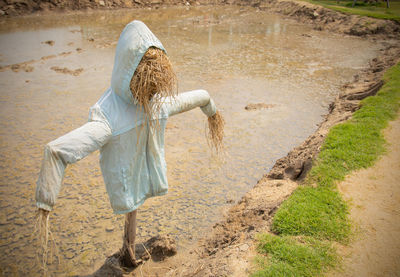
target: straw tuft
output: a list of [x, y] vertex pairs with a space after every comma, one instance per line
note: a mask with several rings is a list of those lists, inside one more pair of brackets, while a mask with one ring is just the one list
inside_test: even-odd
[[223, 153], [224, 149], [223, 141], [224, 135], [224, 128], [225, 122], [222, 116], [218, 110], [214, 116], [208, 117], [208, 132], [206, 135], [208, 143], [210, 147], [210, 148], [214, 148], [217, 154], [219, 154]]
[[[135, 71], [130, 83], [130, 88], [133, 95], [149, 120], [148, 120], [150, 127], [155, 127], [152, 120], [154, 116], [158, 115], [164, 100], [164, 97], [171, 96], [173, 97], [177, 95], [177, 80], [170, 61], [164, 51], [157, 48], [151, 47], [147, 51]], [[158, 126], [158, 120], [154, 120], [156, 126]]]
[[49, 219], [49, 211], [44, 210], [40, 208], [37, 213], [35, 229], [34, 233], [37, 234], [40, 243], [40, 247], [37, 253], [37, 257], [41, 265], [45, 277], [48, 273], [47, 264], [51, 264], [53, 260], [53, 256], [56, 256], [58, 258], [58, 262], [60, 262], [58, 254], [58, 250], [54, 239], [51, 230], [50, 232]]

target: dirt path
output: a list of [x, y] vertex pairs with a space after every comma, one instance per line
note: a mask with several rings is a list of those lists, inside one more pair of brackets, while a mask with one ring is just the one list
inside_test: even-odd
[[395, 121], [391, 122], [389, 126], [385, 131], [385, 135], [386, 139], [389, 143], [387, 154], [380, 159], [373, 167], [359, 171], [351, 175], [343, 182], [339, 186], [339, 188], [345, 198], [351, 201], [351, 218], [359, 229], [357, 236], [354, 242], [348, 247], [341, 249], [342, 254], [347, 257], [344, 262], [344, 272], [338, 273], [334, 273], [330, 276], [400, 276], [400, 142], [400, 115]]

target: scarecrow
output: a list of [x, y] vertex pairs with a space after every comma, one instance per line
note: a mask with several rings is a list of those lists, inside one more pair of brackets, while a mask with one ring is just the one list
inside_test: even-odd
[[114, 214], [126, 214], [123, 244], [120, 253], [121, 260], [129, 260], [133, 266], [137, 265], [135, 254], [136, 218], [137, 210], [148, 198], [166, 194], [168, 190], [164, 149], [164, 133], [168, 117], [199, 107], [208, 118], [208, 139], [218, 153], [222, 148], [223, 130], [224, 121], [206, 90], [198, 90], [177, 94], [176, 89], [176, 78], [165, 50], [162, 44], [143, 22], [133, 21], [124, 28], [117, 44], [111, 86], [90, 109], [89, 119], [86, 124], [49, 143], [45, 147], [43, 160], [36, 188], [36, 202], [39, 209], [39, 224], [46, 230], [45, 243], [47, 245], [49, 213], [55, 204], [67, 165], [78, 161], [96, 150], [100, 149], [100, 164], [106, 188]]

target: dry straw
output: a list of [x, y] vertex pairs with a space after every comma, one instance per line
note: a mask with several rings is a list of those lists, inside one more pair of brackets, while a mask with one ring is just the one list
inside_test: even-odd
[[222, 154], [224, 150], [223, 140], [224, 136], [224, 126], [225, 122], [222, 116], [218, 110], [214, 116], [208, 117], [208, 131], [206, 135], [208, 143], [210, 147], [210, 148], [214, 148], [217, 154]]
[[[151, 47], [147, 51], [135, 71], [130, 83], [130, 88], [133, 95], [139, 105], [144, 111], [145, 115], [148, 117], [149, 126], [153, 128], [158, 126], [158, 120], [151, 120], [158, 115], [164, 100], [168, 96], [175, 97], [177, 93], [176, 85], [177, 83], [176, 76], [174, 72], [170, 61], [164, 51], [157, 48]], [[153, 125], [155, 122], [156, 126]]]
[[37, 213], [36, 219], [36, 223], [34, 233], [37, 234], [40, 244], [37, 254], [37, 259], [38, 257], [39, 262], [42, 266], [42, 269], [45, 277], [48, 272], [47, 267], [47, 263], [51, 264], [53, 261], [53, 257], [56, 256], [59, 263], [58, 250], [56, 245], [51, 230], [50, 232], [49, 219], [49, 212], [40, 208]]
[[[159, 112], [165, 98], [169, 96], [173, 98], [177, 95], [177, 80], [170, 61], [164, 51], [157, 48], [151, 47], [146, 52], [138, 66], [131, 80], [130, 85], [131, 92], [139, 105], [143, 110], [148, 119], [153, 119]], [[206, 135], [209, 146], [214, 149], [220, 155], [223, 151], [224, 120], [221, 114], [218, 112], [213, 116], [208, 118], [208, 131]], [[148, 120], [151, 129], [157, 128], [159, 123], [158, 120]]]

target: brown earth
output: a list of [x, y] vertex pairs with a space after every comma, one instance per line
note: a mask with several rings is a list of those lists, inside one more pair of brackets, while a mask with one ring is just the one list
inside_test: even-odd
[[341, 13], [320, 6], [305, 2], [293, 0], [73, 0], [69, 1], [53, 0], [0, 0], [0, 16], [14, 16], [41, 12], [54, 11], [75, 11], [79, 10], [135, 8], [152, 7], [157, 8], [161, 6], [182, 5], [190, 6], [193, 5], [235, 5], [252, 6], [264, 11], [278, 13], [296, 19], [301, 22], [311, 24], [318, 30], [329, 30], [337, 33], [341, 33], [358, 36], [379, 36], [387, 38], [398, 38], [400, 35], [400, 23], [396, 21], [383, 20]]
[[359, 102], [364, 98], [375, 94], [382, 85], [382, 76], [385, 70], [398, 62], [400, 55], [400, 47], [388, 47], [381, 50], [381, 55], [371, 61], [370, 67], [362, 71], [354, 77], [354, 82], [344, 86], [342, 91], [330, 106], [329, 113], [319, 127], [317, 131], [299, 146], [295, 148], [285, 157], [277, 161], [271, 171], [261, 179], [255, 187], [251, 190], [235, 205], [226, 213], [225, 220], [215, 225], [209, 236], [201, 241], [199, 247], [193, 247], [192, 256], [186, 255], [185, 260], [178, 259], [179, 263], [175, 263], [172, 259], [168, 265], [170, 269], [164, 272], [168, 276], [247, 276], [252, 267], [255, 254], [254, 235], [259, 232], [268, 232], [272, 218], [282, 201], [286, 199], [306, 175], [312, 165], [312, 161], [318, 154], [321, 146], [329, 130], [333, 126], [350, 118], [359, 107]]
[[347, 84], [343, 87], [343, 91], [339, 94], [334, 102], [330, 104], [329, 113], [320, 125], [316, 132], [309, 137], [299, 146], [295, 148], [284, 157], [278, 160], [270, 171], [265, 177], [275, 179], [281, 179], [302, 180], [311, 167], [312, 161], [317, 155], [324, 140], [331, 127], [350, 118], [359, 107], [360, 100], [372, 95], [375, 95], [383, 84], [382, 77], [385, 70], [397, 63], [400, 57], [400, 47], [388, 47], [381, 50], [381, 55], [370, 62], [370, 67], [361, 71], [359, 75], [354, 76], [354, 82]]
[[[32, 60], [20, 63], [8, 65], [0, 66], [0, 72], [3, 72], [7, 70], [11, 70], [16, 73], [22, 70], [26, 72], [32, 72], [34, 69], [33, 65], [37, 62], [44, 60], [52, 59], [57, 57], [58, 56], [66, 56], [71, 54], [73, 52], [62, 52], [62, 53], [55, 55], [44, 56], [42, 57], [38, 60]], [[74, 71], [69, 70], [66, 68], [53, 67], [55, 68], [50, 68], [53, 70], [57, 72], [68, 74], [71, 74], [75, 76], [79, 75], [83, 70], [84, 69], [78, 69]], [[82, 50], [78, 47], [75, 51], [79, 52]]]
[[73, 70], [66, 68], [67, 67], [62, 68], [55, 66], [54, 66], [50, 69], [58, 73], [67, 74], [75, 76], [79, 76], [83, 71], [83, 68], [79, 68], [75, 70]]
[[[115, 0], [93, 1], [86, 0], [64, 1], [53, 0], [45, 1], [23, 0], [0, 0], [0, 13], [9, 16], [47, 10], [68, 10], [117, 8], [185, 4], [227, 4], [250, 5], [269, 12], [279, 13], [307, 24], [312, 24], [317, 30], [329, 30], [337, 33], [368, 37], [372, 39], [387, 39], [388, 43], [381, 49], [378, 57], [372, 60], [369, 67], [361, 71], [358, 75], [354, 76], [354, 81], [344, 86], [342, 91], [330, 106], [329, 113], [319, 126], [318, 130], [299, 146], [295, 148], [285, 157], [278, 160], [271, 171], [262, 178], [253, 189], [248, 192], [241, 200], [227, 211], [223, 221], [215, 225], [208, 235], [196, 245], [181, 251], [175, 256], [160, 262], [151, 259], [125, 275], [136, 276], [246, 276], [253, 265], [252, 260], [255, 255], [254, 237], [256, 233], [269, 230], [270, 222], [274, 213], [279, 206], [292, 192], [306, 175], [312, 165], [312, 161], [318, 154], [325, 137], [331, 127], [350, 118], [353, 112], [358, 109], [360, 100], [376, 93], [383, 84], [381, 80], [384, 70], [397, 63], [400, 57], [400, 43], [394, 44], [392, 40], [400, 38], [400, 26], [398, 22], [374, 19], [351, 15], [347, 15], [307, 3], [285, 0], [228, 0], [216, 1], [210, 0], [186, 1], [171, 0], [167, 1], [151, 0], [119, 1]], [[115, 268], [115, 264], [106, 261], [100, 268]], [[123, 276], [121, 271], [112, 271], [114, 276]], [[107, 276], [96, 271], [93, 276]], [[12, 69], [10, 65], [0, 70]]]
[[[380, 36], [386, 38], [393, 38], [398, 39], [400, 32], [400, 23], [395, 21], [383, 20], [341, 13], [336, 11], [306, 2], [294, 0], [250, 0], [253, 6], [259, 7], [262, 10], [267, 10], [271, 12], [279, 13], [295, 19], [303, 23], [312, 24], [315, 30], [328, 30], [337, 33], [341, 33], [358, 36]], [[237, 3], [241, 3], [245, 4], [247, 0], [233, 0]]]
[[209, 235], [199, 242], [199, 245], [194, 245], [189, 249], [180, 252], [176, 257], [170, 258], [161, 263], [147, 262], [128, 275], [131, 276], [150, 276], [158, 274], [162, 276], [247, 276], [254, 266], [255, 249], [254, 240], [256, 234], [260, 232], [268, 232], [274, 213], [282, 202], [288, 197], [306, 175], [312, 165], [312, 161], [318, 154], [321, 146], [330, 128], [335, 125], [349, 119], [358, 108], [361, 100], [368, 96], [375, 95], [383, 84], [382, 77], [384, 71], [398, 62], [400, 57], [400, 46], [389, 46], [380, 50], [380, 55], [371, 61], [369, 67], [361, 71], [358, 75], [354, 76], [354, 81], [344, 86], [341, 92], [330, 106], [329, 113], [319, 126], [318, 130], [307, 139], [299, 146], [295, 148], [283, 158], [278, 160], [270, 172], [263, 177], [239, 202], [231, 207], [224, 216], [225, 220], [215, 224]]
[[251, 103], [245, 106], [246, 111], [247, 110], [252, 110], [267, 109], [272, 108], [276, 106], [275, 104], [258, 103]]
[[[236, 204], [224, 213], [224, 220], [214, 225], [207, 236], [187, 249], [180, 250], [176, 256], [168, 258], [161, 262], [149, 260], [131, 272], [118, 271], [117, 276], [247, 276], [255, 266], [254, 259], [256, 255], [254, 240], [257, 233], [262, 232], [268, 232], [274, 213], [280, 205], [294, 190], [301, 182], [310, 168], [312, 159], [316, 157], [327, 133], [331, 127], [350, 118], [354, 111], [358, 109], [360, 100], [377, 92], [382, 85], [382, 76], [385, 70], [399, 61], [400, 53], [400, 48], [389, 46], [381, 50], [380, 56], [370, 61], [370, 67], [363, 70], [354, 77], [354, 81], [344, 86], [342, 91], [330, 106], [329, 113], [319, 127], [317, 131], [313, 134], [299, 146], [295, 148], [285, 157], [277, 161], [272, 170], [267, 174]], [[102, 267], [106, 266], [106, 262]]]
[[400, 116], [395, 121], [391, 122], [385, 132], [385, 137], [389, 145], [387, 155], [383, 156], [373, 167], [353, 173], [342, 182], [338, 186], [345, 199], [351, 202], [351, 218], [358, 228], [356, 239], [350, 246], [340, 249], [340, 253], [345, 257], [344, 264], [342, 272], [334, 272], [329, 276], [342, 276], [340, 277], [361, 276], [369, 277], [376, 276], [400, 276], [400, 155]]

